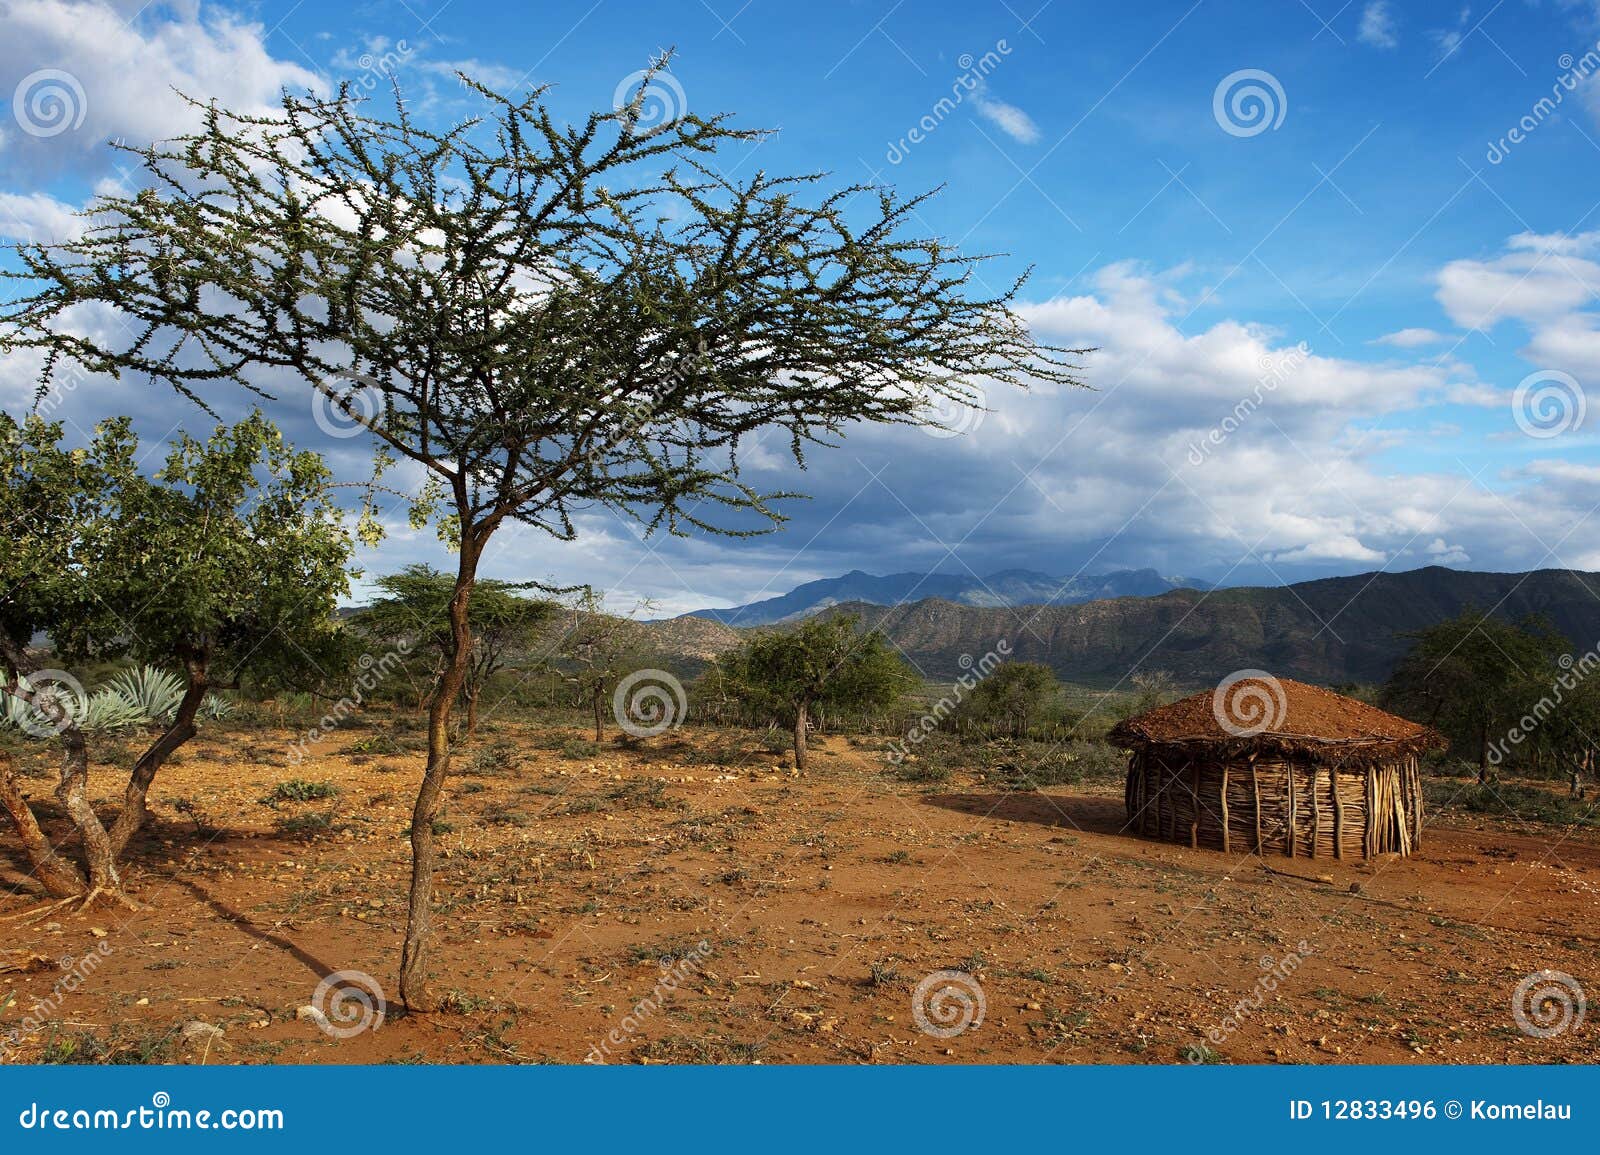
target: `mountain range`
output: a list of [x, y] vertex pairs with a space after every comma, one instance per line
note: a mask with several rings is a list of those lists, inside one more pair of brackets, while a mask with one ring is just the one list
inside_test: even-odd
[[855, 570], [838, 577], [807, 582], [782, 595], [726, 609], [701, 609], [682, 616], [704, 617], [738, 627], [776, 624], [794, 621], [836, 605], [855, 601], [880, 606], [893, 606], [934, 597], [958, 605], [990, 608], [1029, 605], [1065, 605], [1126, 596], [1152, 596], [1180, 588], [1207, 589], [1210, 583], [1179, 577], [1164, 577], [1154, 569], [1122, 570], [1100, 575], [1063, 578], [1025, 569], [1009, 569], [981, 577], [969, 574], [900, 573], [878, 576]]
[[[1167, 671], [1180, 685], [1204, 685], [1240, 669], [1263, 669], [1277, 675], [1325, 685], [1384, 680], [1411, 643], [1407, 634], [1475, 608], [1512, 621], [1538, 614], [1567, 637], [1578, 654], [1600, 645], [1600, 574], [1566, 570], [1542, 570], [1525, 573], [1481, 573], [1431, 567], [1400, 573], [1378, 572], [1271, 587], [1239, 587], [1209, 590], [1177, 588], [1153, 596], [1115, 597], [1070, 604], [978, 606], [932, 597], [898, 605], [874, 604], [859, 598], [821, 607], [821, 612], [855, 612], [882, 631], [927, 677], [948, 682], [1005, 640], [1012, 659], [1043, 662], [1065, 681], [1110, 687], [1136, 669]], [[652, 627], [691, 633], [702, 658], [738, 643], [743, 632], [707, 620], [693, 627], [682, 617]]]

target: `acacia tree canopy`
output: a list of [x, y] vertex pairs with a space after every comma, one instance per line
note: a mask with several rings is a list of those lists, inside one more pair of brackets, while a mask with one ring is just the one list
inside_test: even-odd
[[806, 734], [811, 711], [818, 706], [837, 704], [868, 710], [890, 705], [915, 681], [911, 670], [879, 631], [860, 632], [859, 616], [843, 614], [807, 619], [794, 628], [760, 633], [727, 658], [723, 665], [734, 682], [769, 705], [793, 725], [796, 768], [806, 767]]
[[[400, 988], [412, 1010], [433, 1009], [426, 964], [432, 917], [433, 821], [449, 766], [449, 716], [469, 670], [471, 593], [485, 545], [508, 518], [571, 539], [575, 509], [599, 505], [654, 529], [750, 533], [780, 521], [772, 499], [740, 480], [740, 450], [754, 433], [779, 429], [796, 461], [856, 422], [930, 424], [933, 400], [978, 405], [986, 388], [1039, 381], [1076, 386], [1075, 351], [1037, 343], [1011, 307], [1021, 281], [984, 290], [979, 258], [908, 231], [923, 200], [864, 185], [825, 191], [820, 175], [730, 177], [718, 163], [761, 136], [718, 116], [640, 127], [649, 76], [628, 108], [598, 111], [574, 126], [556, 120], [539, 90], [511, 98], [462, 77], [487, 111], [442, 132], [420, 126], [403, 105], [371, 112], [344, 89], [330, 97], [285, 95], [278, 113], [255, 117], [205, 105], [199, 132], [137, 150], [148, 187], [97, 201], [87, 233], [65, 244], [20, 246], [14, 298], [0, 305], [0, 349], [43, 351], [45, 379], [73, 363], [90, 372], [154, 376], [204, 404], [228, 381], [267, 393], [288, 386], [376, 438], [378, 469], [407, 458], [429, 479], [411, 498], [416, 521], [438, 512], [442, 531], [459, 546], [450, 653], [431, 703], [428, 760], [412, 817], [413, 878]], [[86, 312], [121, 323], [82, 325]]]
[[1413, 646], [1400, 661], [1381, 691], [1380, 702], [1443, 731], [1457, 748], [1477, 750], [1480, 782], [1488, 779], [1492, 742], [1507, 731], [1521, 714], [1547, 693], [1567, 644], [1544, 622], [1533, 620], [1517, 624], [1470, 609], [1455, 617], [1412, 634]]

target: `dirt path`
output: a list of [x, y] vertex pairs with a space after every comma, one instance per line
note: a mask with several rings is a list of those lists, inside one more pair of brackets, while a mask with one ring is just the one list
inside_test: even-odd
[[[1594, 836], [1487, 823], [1430, 828], [1419, 856], [1365, 864], [1227, 856], [1123, 837], [1121, 786], [1009, 796], [967, 780], [933, 792], [881, 778], [877, 756], [830, 738], [803, 778], [772, 754], [730, 754], [727, 736], [686, 733], [637, 751], [510, 729], [463, 760], [447, 805], [439, 967], [450, 1011], [336, 1039], [298, 1014], [327, 973], [356, 970], [393, 985], [407, 868], [405, 830], [417, 755], [363, 753], [362, 730], [334, 736], [291, 773], [281, 761], [289, 736], [243, 731], [211, 738], [164, 773], [153, 800], [160, 819], [132, 875], [144, 912], [57, 910], [27, 921], [39, 897], [16, 891], [0, 901], [0, 962], [40, 968], [0, 975], [0, 1048], [7, 1060], [164, 1059], [213, 1062], [540, 1061], [985, 1062], [1178, 1062], [1202, 1044], [1222, 1062], [1531, 1062], [1600, 1060], [1600, 1016], [1549, 1039], [1519, 1031], [1511, 1001], [1525, 975], [1551, 969], [1600, 991], [1600, 848]], [[966, 973], [920, 999], [929, 1027], [955, 1026], [983, 1000], [982, 1024], [945, 1037], [919, 1028], [917, 984], [939, 970]], [[260, 802], [290, 777], [337, 786], [336, 798]], [[17, 846], [0, 838], [0, 866], [16, 886]]]

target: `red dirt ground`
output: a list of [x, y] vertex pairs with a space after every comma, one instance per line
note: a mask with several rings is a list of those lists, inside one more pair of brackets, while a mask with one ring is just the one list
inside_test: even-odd
[[[803, 778], [744, 738], [687, 730], [634, 749], [569, 742], [581, 734], [504, 728], [499, 752], [461, 756], [449, 793], [435, 971], [450, 1008], [338, 1040], [296, 1015], [326, 973], [358, 969], [393, 989], [407, 876], [406, 825], [419, 756], [341, 754], [363, 731], [336, 734], [291, 772], [282, 760], [290, 735], [238, 730], [197, 742], [156, 784], [157, 824], [129, 876], [144, 910], [48, 910], [18, 886], [16, 843], [0, 838], [0, 920], [0, 980], [0, 1049], [7, 1061], [168, 1059], [193, 1062], [579, 1062], [608, 1039], [611, 1062], [1184, 1062], [1184, 1048], [1206, 1044], [1224, 1063], [1532, 1062], [1600, 1060], [1599, 1016], [1549, 1039], [1518, 1031], [1511, 1000], [1524, 976], [1548, 968], [1600, 991], [1600, 843], [1594, 834], [1468, 821], [1429, 829], [1419, 856], [1366, 863], [1232, 857], [1122, 836], [1121, 782], [1011, 796], [970, 778], [931, 789], [887, 780], [880, 754], [829, 738]], [[912, 1016], [916, 984], [939, 969], [974, 974], [987, 1008], [981, 1025], [949, 1038], [922, 1032]], [[63, 978], [54, 961], [99, 949], [107, 951], [97, 969], [7, 1049], [4, 1038]], [[271, 806], [258, 800], [289, 777], [335, 783], [337, 799]], [[685, 959], [704, 941], [710, 953], [677, 969], [685, 980], [655, 1008], [631, 1013], [663, 980], [662, 958]]]

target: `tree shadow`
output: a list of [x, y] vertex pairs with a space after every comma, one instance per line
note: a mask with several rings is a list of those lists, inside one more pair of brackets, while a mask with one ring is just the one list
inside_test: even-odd
[[1123, 801], [1119, 798], [1062, 795], [1039, 792], [998, 794], [932, 794], [923, 796], [922, 801], [927, 804], [985, 819], [1021, 822], [1088, 833], [1132, 837]]
[[193, 880], [179, 876], [169, 880], [188, 891], [218, 917], [248, 936], [273, 946], [292, 956], [306, 966], [320, 979], [341, 969], [322, 960], [290, 940], [253, 922], [249, 916], [217, 898]]

